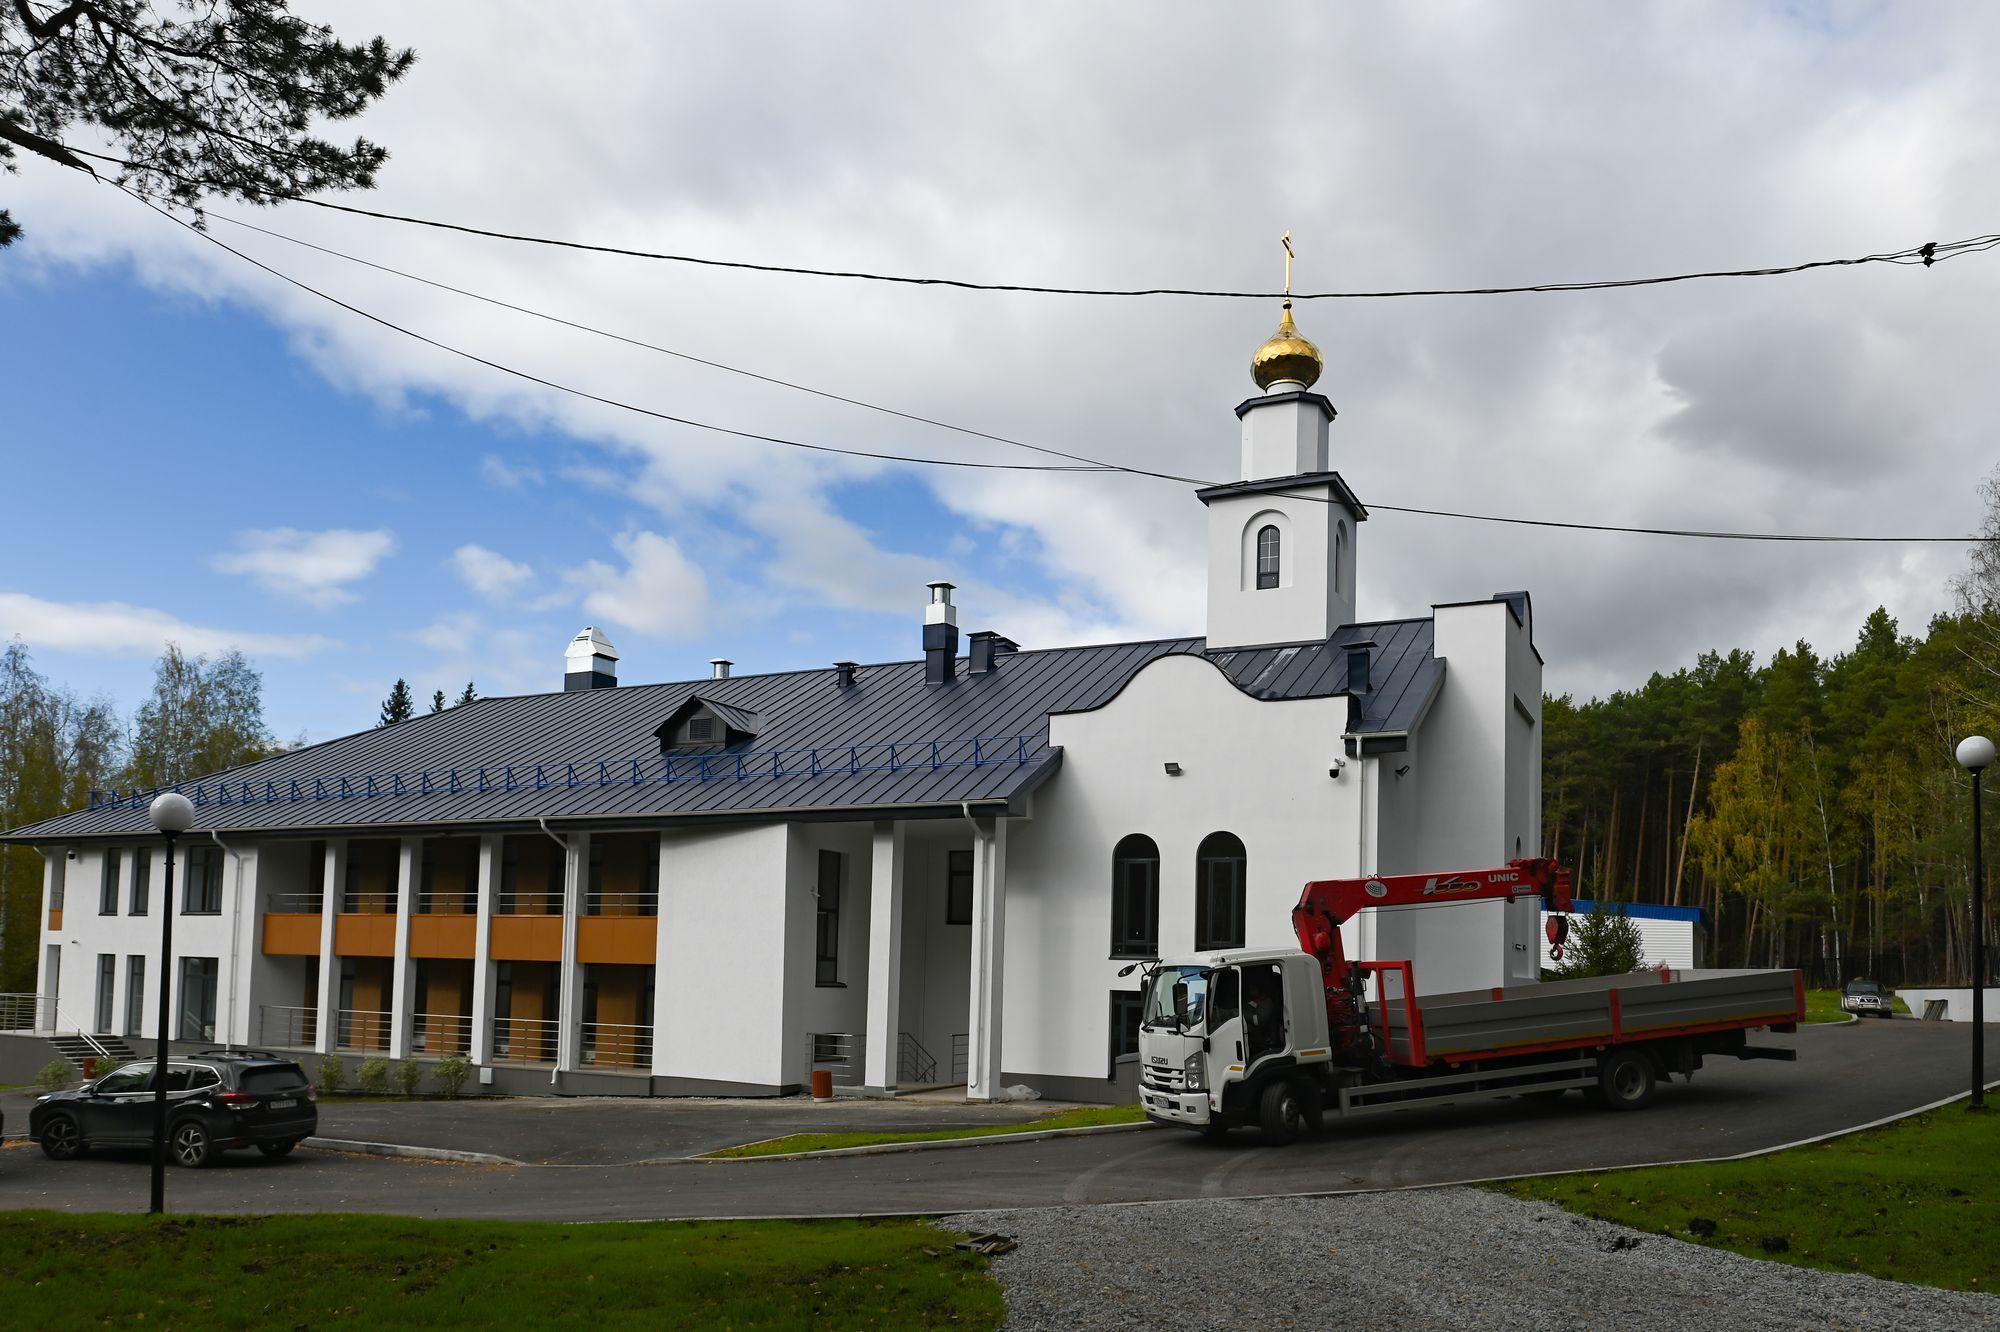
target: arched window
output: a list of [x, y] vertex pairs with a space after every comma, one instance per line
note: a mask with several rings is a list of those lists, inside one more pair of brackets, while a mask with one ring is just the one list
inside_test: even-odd
[[1340, 520], [1336, 527], [1333, 582], [1336, 590], [1351, 586], [1351, 581], [1348, 574], [1349, 548], [1348, 531], [1346, 521]]
[[1114, 957], [1157, 957], [1158, 950], [1159, 851], [1152, 838], [1135, 833], [1120, 840], [1114, 848], [1111, 952]]
[[1278, 527], [1274, 525], [1266, 525], [1260, 529], [1257, 536], [1256, 551], [1257, 570], [1256, 575], [1256, 586], [1259, 590], [1277, 588], [1279, 584], [1281, 539]]
[[1244, 947], [1245, 941], [1246, 889], [1246, 852], [1241, 840], [1229, 832], [1215, 832], [1203, 839], [1198, 848], [1196, 870], [1196, 950]]

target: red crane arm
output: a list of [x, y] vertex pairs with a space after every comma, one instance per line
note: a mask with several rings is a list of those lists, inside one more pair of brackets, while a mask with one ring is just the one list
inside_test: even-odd
[[1300, 948], [1320, 961], [1330, 1020], [1335, 1033], [1356, 1029], [1359, 984], [1341, 943], [1340, 925], [1368, 907], [1405, 907], [1530, 897], [1543, 897], [1549, 910], [1566, 913], [1572, 906], [1569, 872], [1552, 859], [1515, 859], [1502, 869], [1309, 881], [1292, 916]]

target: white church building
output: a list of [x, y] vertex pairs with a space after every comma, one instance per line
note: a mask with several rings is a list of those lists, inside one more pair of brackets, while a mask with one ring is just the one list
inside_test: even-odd
[[[977, 1099], [1019, 1082], [1070, 1099], [1127, 1099], [1139, 1008], [1131, 961], [1197, 949], [1286, 944], [1300, 887], [1311, 878], [1489, 867], [1540, 849], [1542, 668], [1527, 593], [1450, 600], [1404, 620], [1356, 622], [1360, 535], [1368, 511], [1330, 463], [1333, 405], [1314, 389], [1322, 361], [1294, 326], [1290, 306], [1252, 364], [1259, 393], [1238, 405], [1240, 480], [1198, 491], [1207, 525], [1206, 619], [1189, 638], [1071, 647], [1022, 647], [993, 629], [962, 636], [949, 582], [932, 584], [908, 661], [791, 671], [621, 685], [616, 650], [593, 628], [571, 644], [561, 691], [495, 698], [297, 750], [184, 785], [199, 818], [178, 844], [170, 901], [145, 793], [106, 793], [82, 810], [4, 834], [46, 858], [34, 1027], [133, 1039], [155, 1032], [160, 912], [174, 910], [173, 1021], [179, 1040], [359, 1056], [470, 1058], [484, 1086], [519, 1092], [769, 1095], [798, 1088], [821, 1066], [856, 1090], [961, 1084]], [[1539, 912], [1526, 901], [1362, 916], [1347, 942], [1359, 957], [1412, 958], [1422, 990], [1531, 983], [1541, 962]]]

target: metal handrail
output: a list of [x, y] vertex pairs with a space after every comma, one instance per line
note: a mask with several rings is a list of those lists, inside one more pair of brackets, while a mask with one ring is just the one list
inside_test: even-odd
[[600, 1067], [641, 1067], [650, 1069], [652, 1062], [653, 1025], [649, 1024], [627, 1024], [588, 1022], [580, 1025], [580, 1062]]
[[[427, 915], [475, 915], [477, 910], [477, 891], [473, 889], [456, 890], [436, 890], [418, 893], [415, 906], [416, 914]], [[439, 903], [461, 904], [464, 909], [440, 910]]]
[[289, 891], [268, 893], [265, 900], [265, 912], [289, 914], [322, 914], [324, 910], [325, 893], [314, 891]]
[[[552, 1063], [556, 1058], [559, 1035], [559, 1022], [555, 1019], [536, 1019], [501, 1017], [496, 1015], [492, 1020], [492, 1061], [497, 1062], [524, 1063]], [[532, 1043], [537, 1053], [523, 1055], [518, 1047]]]
[[897, 1078], [898, 1084], [917, 1085], [930, 1085], [936, 1083], [937, 1061], [909, 1031], [899, 1033]]
[[540, 789], [783, 779], [1029, 763], [1048, 743], [1040, 733], [1003, 736], [674, 755], [657, 754], [627, 758], [472, 766], [285, 780], [201, 782], [143, 790], [91, 789], [88, 808], [145, 808], [161, 790], [182, 791], [198, 806], [267, 804], [445, 794], [468, 794]]
[[385, 1011], [341, 1009], [336, 1011], [335, 1046], [340, 1049], [371, 1052], [386, 1051], [389, 1046], [393, 1014]]
[[[1, 1030], [56, 1034], [66, 1034], [56, 996], [20, 992], [0, 995], [0, 1026]], [[116, 1056], [85, 1027], [77, 1024], [72, 1033], [89, 1046], [98, 1059], [115, 1060]], [[27, 1014], [30, 1025], [26, 1027], [19, 1025], [23, 1011]]]
[[860, 1033], [807, 1033], [808, 1065], [811, 1069], [829, 1069], [835, 1085], [860, 1086], [865, 1080], [865, 1035]]
[[[658, 892], [599, 892], [585, 894], [582, 914], [600, 916], [604, 915], [642, 917], [657, 916]], [[606, 910], [608, 906], [639, 908], [634, 910]]]
[[259, 1005], [259, 1043], [280, 1048], [311, 1049], [315, 1044], [318, 1022], [318, 1010], [314, 1007]]
[[969, 1036], [965, 1033], [957, 1033], [951, 1037], [951, 1077], [953, 1083], [966, 1083], [969, 1076]]
[[440, 1014], [416, 1013], [413, 1018], [410, 1047], [412, 1051], [426, 1054], [463, 1055], [470, 1051], [472, 1031], [472, 1020], [469, 1014]]

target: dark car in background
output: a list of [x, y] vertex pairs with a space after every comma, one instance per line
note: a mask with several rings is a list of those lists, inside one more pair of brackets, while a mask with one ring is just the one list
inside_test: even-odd
[[[316, 1089], [296, 1062], [262, 1051], [211, 1051], [169, 1059], [167, 1067], [167, 1134], [170, 1159], [185, 1167], [212, 1164], [224, 1150], [255, 1146], [268, 1157], [282, 1157], [317, 1130]], [[143, 1147], [152, 1143], [156, 1060], [143, 1058], [76, 1088], [40, 1096], [29, 1112], [29, 1133], [50, 1159], [70, 1160], [95, 1147]]]
[[1893, 1017], [1895, 1001], [1893, 991], [1873, 980], [1857, 978], [1848, 982], [1843, 990], [1840, 1005], [1842, 1010], [1863, 1017]]

